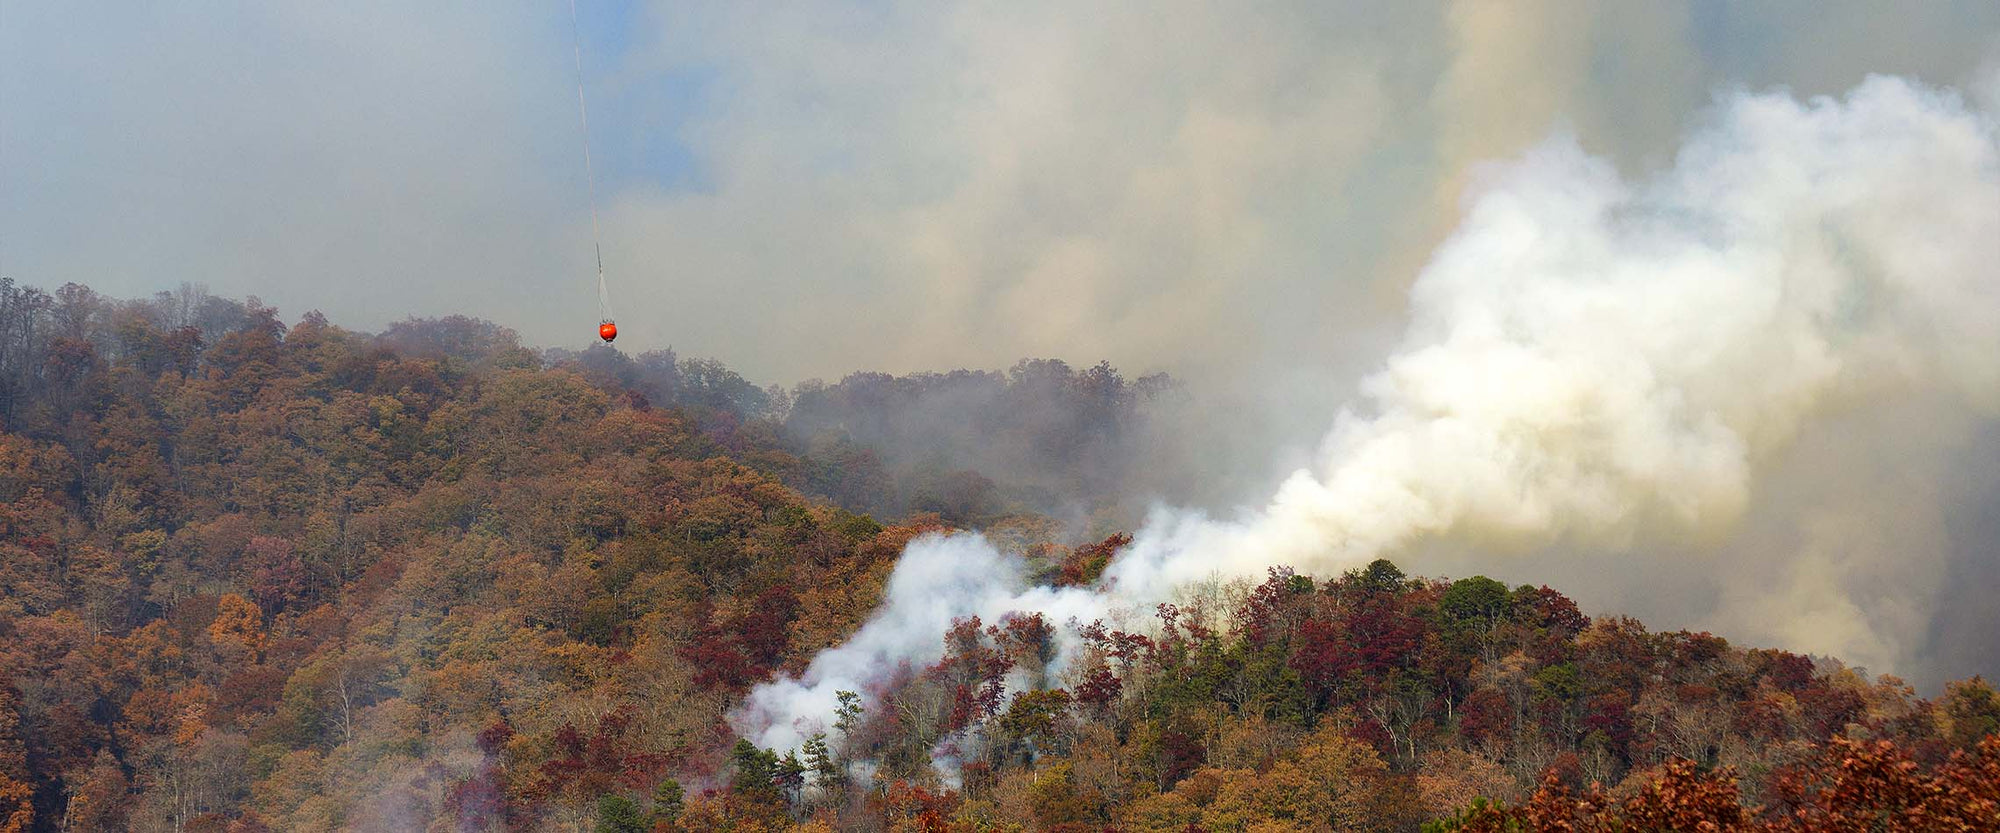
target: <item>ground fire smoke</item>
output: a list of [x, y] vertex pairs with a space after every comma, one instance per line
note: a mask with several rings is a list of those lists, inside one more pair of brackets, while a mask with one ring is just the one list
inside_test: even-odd
[[1424, 269], [1410, 292], [1410, 324], [1401, 346], [1363, 386], [1363, 403], [1334, 417], [1318, 467], [1293, 474], [1264, 508], [1227, 520], [1159, 509], [1113, 563], [1099, 592], [1027, 587], [1021, 565], [973, 534], [914, 541], [899, 564], [882, 609], [850, 642], [820, 654], [801, 677], [760, 685], [736, 714], [738, 729], [765, 747], [790, 748], [831, 722], [835, 690], [862, 690], [901, 662], [924, 663], [942, 653], [940, 635], [954, 617], [1040, 610], [1058, 623], [1165, 600], [1178, 585], [1211, 577], [1257, 577], [1276, 564], [1324, 576], [1425, 540], [1452, 540], [1497, 551], [1566, 539], [1611, 550], [1649, 534], [1684, 535], [1729, 527], [1747, 508], [1759, 468], [1814, 416], [1909, 391], [1948, 396], [1989, 417], [2000, 405], [2000, 133], [1993, 118], [1950, 93], [1878, 76], [1838, 100], [1743, 94], [1723, 99], [1666, 171], [1634, 182], [1563, 137], [1477, 177], [1461, 226]]

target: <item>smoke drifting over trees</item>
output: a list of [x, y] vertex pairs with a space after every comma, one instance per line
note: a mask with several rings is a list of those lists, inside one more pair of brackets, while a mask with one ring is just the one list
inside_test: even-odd
[[926, 511], [958, 525], [982, 526], [1014, 514], [1033, 513], [1084, 526], [1133, 522], [1145, 507], [1147, 483], [1165, 468], [1142, 460], [1148, 453], [1167, 453], [1183, 414], [1177, 407], [1185, 398], [1164, 373], [1129, 381], [1107, 362], [1079, 371], [1057, 359], [1022, 360], [1006, 372], [964, 370], [896, 376], [883, 373], [855, 373], [832, 384], [813, 379], [789, 389], [757, 386], [715, 360], [678, 358], [672, 349], [629, 356], [601, 345], [581, 352], [550, 350], [547, 357], [554, 366], [576, 368], [594, 380], [632, 390], [653, 403], [688, 407], [705, 414], [749, 421], [769, 420], [786, 446], [800, 458], [800, 487], [853, 511], [897, 516]]
[[[2000, 63], [1966, 81], [2000, 18], [1995, 6], [1260, 3], [1256, 9], [1174, 1], [1081, 14], [1039, 4], [836, 7], [656, 3], [596, 32], [630, 123], [612, 128], [605, 251], [624, 276], [623, 347], [535, 347], [559, 329], [585, 230], [561, 168], [569, 81], [514, 66], [547, 46], [537, 21], [462, 7], [238, 5], [227, 14], [8, 6], [0, 40], [0, 466], [0, 829], [117, 830], [1036, 830], [1503, 829], [1546, 825], [1807, 830], [1868, 823], [1992, 822], [1999, 799], [2000, 656]], [[118, 299], [209, 274], [233, 294], [324, 299], [338, 319], [180, 288]]]
[[[1912, 794], [1897, 813], [1978, 813], [2000, 754], [2000, 695], [1976, 678], [1924, 700], [1901, 682], [1785, 651], [1743, 649], [1709, 633], [1651, 632], [1630, 619], [1591, 616], [1551, 588], [1411, 578], [1387, 561], [1317, 578], [1280, 569], [1248, 581], [1196, 582], [1167, 607], [1121, 616], [1117, 575], [1133, 536], [1083, 543], [1057, 522], [1010, 515], [974, 536], [922, 512], [879, 520], [797, 492], [863, 457], [801, 455], [781, 415], [823, 432], [835, 420], [894, 440], [935, 425], [866, 427], [888, 404], [790, 405], [813, 396], [757, 388], [712, 361], [535, 353], [504, 328], [473, 319], [409, 320], [376, 337], [344, 330], [311, 313], [289, 327], [262, 304], [209, 300], [195, 288], [144, 302], [111, 301], [71, 285], [50, 296], [8, 285], [10, 393], [0, 466], [0, 823], [33, 829], [246, 830], [745, 829], [1106, 825], [1146, 830], [1304, 819], [1389, 830], [1456, 816], [1467, 826], [1576, 811], [1628, 820], [1692, 814], [1783, 824], [1879, 812], [1861, 795]], [[948, 390], [1038, 405], [983, 425], [1115, 466], [1146, 386], [1039, 362], [1020, 374], [954, 374], [911, 382], [868, 377], [847, 390]], [[745, 720], [780, 707], [824, 715], [824, 724], [779, 723], [740, 739]], [[1069, 482], [1060, 458], [1013, 467], [1030, 485]], [[1867, 763], [1828, 781], [1828, 757]], [[923, 455], [968, 453], [948, 434]]]
[[1162, 441], [1145, 420], [1174, 391], [1164, 373], [1129, 381], [1105, 362], [1080, 372], [1057, 360], [1022, 361], [1005, 373], [964, 371], [896, 377], [878, 373], [853, 374], [832, 385], [810, 382], [794, 389], [785, 423], [787, 435], [808, 445], [807, 462], [821, 456], [873, 452], [895, 476], [893, 489], [867, 483], [829, 483], [819, 490], [858, 510], [900, 515], [912, 511], [932, 511], [958, 523], [977, 524], [1012, 508], [1060, 516], [1119, 506], [1129, 498], [1146, 440]]
[[[1317, 465], [1292, 475], [1264, 509], [1228, 521], [1161, 509], [1106, 570], [1103, 590], [1058, 593], [1024, 585], [1018, 570], [981, 569], [975, 579], [897, 594], [854, 643], [867, 645], [875, 629], [904, 635], [943, 615], [1086, 611], [1081, 620], [1168, 601], [1176, 589], [1215, 576], [1247, 579], [1275, 566], [1341, 570], [1430, 538], [1491, 553], [1566, 541], [1609, 560], [1645, 535], [1722, 535], [1745, 514], [1762, 468], [1821, 413], [1886, 396], [1936, 395], [1982, 420], [2000, 410], [2000, 291], [1990, 241], [2000, 238], [2000, 127], [1955, 94], [1876, 77], [1839, 100], [1740, 95], [1721, 102], [1711, 126], [1689, 138], [1671, 170], [1633, 184], [1568, 141], [1554, 140], [1513, 165], [1492, 171], [1457, 230], [1413, 286], [1411, 330], [1384, 370], [1362, 384], [1369, 407], [1339, 414]], [[822, 717], [834, 690], [850, 689], [891, 665], [873, 656], [854, 664], [831, 655], [802, 678], [759, 690], [742, 720], [769, 745], [796, 745], [798, 724]], [[1815, 617], [1829, 653], [1909, 644], [1921, 635], [1862, 605], [1843, 579], [1880, 573], [1846, 563], [1808, 599], [1781, 596], [1756, 601], [1811, 605], [1788, 615]], [[977, 538], [933, 542], [912, 555], [907, 569], [929, 574], [935, 562], [1004, 560]], [[1933, 600], [1945, 590], [1920, 578], [1899, 589]], [[1886, 551], [1850, 553], [1851, 558], [1896, 557]], [[1772, 553], [1774, 561], [1816, 555]]]

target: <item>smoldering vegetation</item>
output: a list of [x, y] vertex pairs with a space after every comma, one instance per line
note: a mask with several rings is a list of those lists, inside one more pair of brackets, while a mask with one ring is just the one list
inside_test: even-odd
[[[812, 495], [809, 463], [831, 469], [835, 484], [898, 475], [861, 452], [818, 459], [787, 430], [791, 392], [757, 387], [713, 360], [534, 351], [503, 326], [465, 317], [405, 320], [377, 334], [348, 331], [311, 312], [289, 323], [268, 305], [214, 298], [195, 285], [136, 302], [107, 298], [75, 283], [49, 292], [4, 281], [0, 314], [6, 398], [0, 440], [0, 814], [27, 824], [89, 830], [527, 828], [581, 824], [601, 799], [668, 795], [685, 783], [692, 804], [730, 780], [724, 716], [752, 685], [849, 638], [877, 606], [897, 555], [912, 538], [947, 526], [922, 506], [878, 520]], [[1006, 403], [985, 426], [1107, 466], [1142, 399], [1108, 367], [1080, 373], [1043, 361], [1018, 377], [976, 373], [993, 398], [969, 397], [945, 416]], [[1060, 523], [1021, 523], [1057, 567], [1070, 560]], [[823, 409], [860, 424], [867, 408]], [[1059, 409], [1095, 403], [1092, 417], [1065, 416]]]

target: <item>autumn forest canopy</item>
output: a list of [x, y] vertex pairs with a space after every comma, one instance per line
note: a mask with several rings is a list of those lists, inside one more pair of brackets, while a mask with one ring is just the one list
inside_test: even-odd
[[853, 376], [784, 388], [755, 384], [719, 362], [656, 352], [533, 350], [502, 325], [464, 318], [409, 320], [372, 334], [187, 287], [141, 300], [114, 300], [72, 283], [50, 291], [0, 282], [0, 830], [673, 830], [1158, 831], [1640, 829], [1990, 829], [2000, 818], [2000, 695], [1976, 676], [1930, 696], [1830, 658], [1737, 646], [1709, 633], [1655, 632], [1614, 612], [1582, 611], [1559, 586], [1409, 575], [1386, 559], [1332, 576], [1275, 569], [1257, 580], [1198, 584], [1137, 622], [1065, 622], [1030, 613], [960, 621], [930, 636], [937, 660], [886, 667], [866, 691], [843, 692], [829, 722], [798, 749], [760, 749], [731, 717], [748, 692], [849, 638], [877, 610], [900, 552], [917, 537], [980, 529], [1050, 587], [1093, 587], [1146, 510], [1145, 460], [1165, 443], [1185, 393], [1171, 379], [1035, 358], [1004, 369]]

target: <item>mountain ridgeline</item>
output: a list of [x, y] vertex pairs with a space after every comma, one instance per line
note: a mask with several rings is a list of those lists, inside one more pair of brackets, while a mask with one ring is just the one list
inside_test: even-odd
[[1872, 677], [1832, 659], [1738, 647], [1708, 633], [1654, 633], [1629, 618], [1587, 615], [1554, 588], [1407, 576], [1386, 560], [1331, 577], [1274, 570], [1263, 582], [1205, 583], [1141, 622], [963, 621], [936, 637], [941, 660], [886, 669], [800, 750], [769, 750], [741, 740], [730, 716], [747, 691], [847, 638], [874, 612], [899, 553], [914, 537], [980, 527], [1056, 586], [1097, 583], [1137, 509], [1130, 483], [1180, 395], [1169, 380], [1035, 359], [1001, 372], [855, 376], [785, 389], [757, 386], [717, 362], [655, 352], [529, 350], [506, 328], [466, 318], [406, 321], [373, 335], [188, 288], [137, 301], [110, 300], [76, 284], [47, 292], [0, 283], [0, 830], [674, 830], [1157, 831], [1631, 829], [1980, 829], [2000, 815], [2000, 696], [1978, 677], [1925, 699], [1893, 677]]

